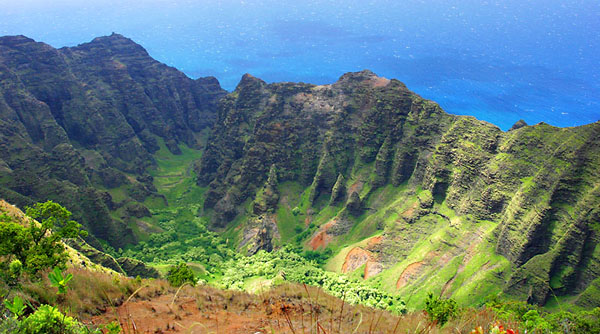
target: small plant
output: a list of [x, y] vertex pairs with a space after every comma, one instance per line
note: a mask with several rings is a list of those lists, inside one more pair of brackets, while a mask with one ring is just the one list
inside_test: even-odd
[[433, 295], [433, 293], [429, 293], [427, 298], [425, 302], [426, 306], [425, 309], [428, 315], [431, 322], [439, 324], [440, 327], [444, 325], [448, 320], [455, 318], [458, 314], [458, 307], [456, 301], [452, 299], [447, 299], [439, 297]]
[[74, 319], [61, 313], [57, 308], [49, 305], [41, 305], [34, 313], [30, 315], [21, 322], [20, 333], [29, 334], [37, 334], [41, 333], [50, 334], [73, 334], [86, 333], [85, 329]]
[[170, 284], [175, 287], [178, 287], [186, 283], [190, 283], [193, 287], [196, 283], [196, 280], [193, 272], [189, 266], [184, 263], [180, 263], [179, 265], [171, 267], [167, 275], [167, 279]]
[[17, 296], [16, 295], [13, 299], [12, 304], [10, 301], [6, 300], [4, 301], [4, 305], [13, 315], [15, 319], [16, 319], [20, 318], [23, 314], [26, 308], [25, 302], [24, 301], [21, 297]]
[[67, 292], [67, 285], [69, 281], [73, 278], [73, 274], [67, 274], [65, 277], [58, 267], [55, 267], [52, 272], [49, 273], [48, 278], [49, 278], [52, 285], [54, 287], [58, 288], [58, 294], [63, 294]]
[[106, 334], [119, 334], [123, 331], [119, 323], [115, 321], [105, 325], [104, 328], [106, 332]]

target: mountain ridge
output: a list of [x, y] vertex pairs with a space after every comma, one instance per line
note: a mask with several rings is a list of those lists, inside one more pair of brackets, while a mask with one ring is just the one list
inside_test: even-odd
[[[553, 293], [582, 292], [598, 275], [600, 255], [597, 250], [598, 231], [593, 227], [597, 218], [593, 208], [599, 205], [596, 194], [599, 176], [594, 166], [600, 165], [600, 150], [595, 140], [600, 134], [600, 122], [573, 128], [556, 128], [542, 123], [505, 132], [493, 125], [468, 116], [446, 114], [438, 105], [411, 92], [400, 81], [381, 78], [369, 71], [344, 74], [335, 84], [317, 86], [308, 84], [279, 83], [267, 84], [262, 80], [245, 75], [234, 92], [225, 97], [219, 108], [217, 121], [197, 170], [199, 185], [208, 186], [204, 207], [216, 227], [228, 227], [232, 221], [245, 231], [238, 238], [241, 248], [252, 253], [262, 248], [269, 250], [293, 236], [282, 236], [282, 230], [293, 228], [306, 232], [302, 244], [319, 250], [331, 246], [340, 253], [340, 246], [356, 243], [383, 233], [382, 245], [370, 247], [371, 254], [352, 267], [370, 264], [369, 277], [394, 268], [411, 256], [410, 248], [447, 227], [438, 224], [422, 230], [416, 227], [428, 219], [442, 219], [461, 226], [490, 220], [495, 226], [490, 229], [470, 232], [478, 246], [488, 243], [493, 251], [507, 258], [500, 281], [504, 290], [543, 305]], [[431, 250], [433, 258], [457, 261], [461, 258], [474, 259], [467, 245], [453, 244], [443, 251]], [[280, 187], [267, 191], [267, 175], [276, 169]], [[412, 288], [432, 273], [425, 266], [411, 280]], [[410, 229], [421, 230], [410, 241], [398, 239], [398, 233]], [[431, 269], [447, 269], [451, 262], [438, 267], [431, 259], [426, 261]], [[300, 224], [301, 219], [316, 223], [316, 230]], [[339, 187], [347, 189], [343, 195], [330, 196]], [[577, 222], [572, 222], [572, 210], [581, 211]], [[380, 193], [404, 188], [400, 194], [386, 195]], [[294, 195], [286, 188], [291, 184], [297, 189]], [[458, 275], [467, 263], [453, 269]], [[300, 216], [289, 218], [294, 209]], [[451, 274], [446, 286], [455, 282]], [[456, 285], [453, 292], [459, 292], [462, 286]], [[347, 200], [335, 205], [341, 196]], [[389, 216], [399, 216], [393, 223]], [[347, 236], [361, 230], [354, 238]]]
[[[203, 133], [212, 125], [214, 105], [225, 93], [214, 78], [190, 79], [182, 73], [151, 58], [143, 47], [120, 35], [112, 34], [75, 47], [58, 49], [22, 36], [0, 37], [0, 72], [2, 83], [0, 109], [3, 125], [1, 166], [10, 177], [2, 177], [1, 196], [22, 207], [51, 197], [70, 207], [75, 216], [93, 234], [119, 248], [136, 240], [130, 227], [122, 219], [111, 217], [110, 211], [131, 202], [143, 201], [147, 196], [158, 196], [146, 169], [155, 164], [152, 154], [158, 150], [160, 140], [173, 154], [180, 154], [178, 144], [183, 143], [191, 147], [201, 148]], [[130, 188], [121, 203], [115, 203], [106, 191], [98, 191], [98, 188], [117, 188], [128, 184]], [[128, 177], [127, 173], [136, 175], [137, 179]]]

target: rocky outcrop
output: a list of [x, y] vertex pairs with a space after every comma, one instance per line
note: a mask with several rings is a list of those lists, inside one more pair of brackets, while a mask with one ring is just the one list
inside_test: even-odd
[[257, 194], [253, 204], [253, 213], [256, 215], [260, 215], [268, 212], [272, 214], [275, 210], [279, 199], [279, 194], [277, 188], [278, 184], [277, 177], [277, 173], [275, 165], [272, 165], [269, 171], [269, 175], [266, 182], [264, 186]]
[[360, 197], [357, 192], [352, 192], [350, 195], [346, 204], [346, 210], [351, 214], [354, 216], [358, 216], [362, 213], [363, 209], [363, 206]]
[[528, 125], [524, 120], [520, 119], [519, 121], [515, 122], [509, 130], [510, 131], [516, 130], [526, 126], [528, 126]]
[[333, 206], [334, 205], [345, 199], [346, 194], [345, 179], [342, 174], [339, 174], [335, 184], [334, 185], [332, 189], [330, 202]]
[[[0, 195], [21, 207], [37, 201], [55, 200], [73, 212], [73, 217], [91, 232], [91, 242], [98, 246], [93, 237], [104, 239], [117, 248], [135, 241], [132, 230], [123, 222], [110, 216], [114, 205], [98, 187], [111, 189], [124, 185], [128, 188], [127, 196], [134, 201], [143, 201], [147, 196], [156, 192], [151, 183], [141, 179], [129, 180], [124, 173], [144, 176], [146, 168], [154, 163], [152, 154], [159, 149], [159, 142], [163, 141], [171, 153], [179, 153], [179, 143], [200, 149], [199, 133], [215, 122], [217, 102], [225, 93], [214, 78], [189, 79], [182, 72], [153, 60], [144, 49], [129, 39], [117, 34], [112, 34], [75, 47], [58, 49], [22, 36], [0, 37]], [[134, 210], [135, 216], [148, 214], [139, 210]]]
[[280, 238], [276, 222], [273, 216], [264, 214], [257, 217], [253, 217], [244, 230], [243, 238], [239, 245], [239, 249], [245, 249], [245, 253], [250, 256], [255, 254], [259, 251], [262, 250], [270, 252], [273, 248], [274, 239]]
[[[310, 201], [314, 202], [322, 194], [331, 195], [339, 175], [349, 174], [354, 164], [370, 163], [377, 160], [377, 184], [384, 184], [389, 179], [405, 180], [409, 178], [416, 162], [416, 153], [396, 154], [397, 149], [419, 145], [431, 151], [439, 129], [452, 121], [452, 117], [444, 113], [437, 105], [425, 101], [412, 93], [399, 81], [380, 78], [368, 71], [345, 74], [336, 84], [324, 86], [284, 83], [268, 85], [262, 81], [249, 75], [244, 76], [235, 91], [224, 99], [219, 109], [216, 123], [201, 161], [196, 171], [200, 184], [209, 186], [205, 203], [205, 208], [215, 208], [231, 202], [235, 207], [249, 197], [253, 196], [263, 183], [271, 165], [276, 165], [280, 182], [295, 180], [311, 187]], [[419, 137], [412, 136], [400, 143], [402, 131], [409, 133], [417, 132]], [[217, 215], [216, 225], [221, 226], [225, 223], [222, 216]], [[339, 200], [341, 187], [337, 187], [334, 201]], [[421, 117], [426, 122], [418, 122]]]
[[160, 276], [159, 272], [154, 268], [148, 266], [144, 263], [138, 260], [131, 258], [124, 257], [116, 259], [123, 270], [127, 275], [131, 277], [135, 277], [139, 276], [142, 278], [159, 278]]

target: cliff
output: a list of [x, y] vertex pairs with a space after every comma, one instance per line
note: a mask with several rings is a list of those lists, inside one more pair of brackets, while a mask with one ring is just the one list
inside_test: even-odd
[[[201, 135], [213, 125], [217, 101], [225, 94], [215, 78], [190, 79], [180, 72], [152, 59], [142, 47], [121, 35], [113, 34], [76, 47], [57, 49], [22, 36], [0, 37], [0, 196], [21, 207], [37, 201], [52, 199], [69, 208], [75, 216], [95, 237], [104, 239], [117, 248], [136, 241], [132, 230], [123, 220], [111, 216], [110, 211], [131, 202], [141, 202], [149, 196], [158, 196], [146, 169], [154, 164], [153, 154], [163, 142], [170, 151], [177, 154], [181, 143], [197, 148], [202, 146]], [[124, 198], [115, 203], [106, 189], [122, 187], [128, 188]]]

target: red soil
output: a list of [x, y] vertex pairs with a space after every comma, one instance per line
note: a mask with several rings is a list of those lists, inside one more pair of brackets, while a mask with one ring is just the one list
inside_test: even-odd
[[425, 261], [420, 261], [412, 263], [406, 267], [400, 276], [397, 282], [397, 289], [400, 289], [406, 285], [411, 281], [419, 276], [419, 275], [422, 271], [422, 267], [425, 265]]
[[[136, 297], [120, 306], [109, 310], [91, 319], [94, 324], [105, 324], [117, 320], [121, 325], [125, 333], [145, 334], [150, 333], [168, 333], [265, 334], [269, 333], [288, 334], [308, 333], [315, 330], [317, 322], [321, 333], [350, 333], [354, 331], [358, 333], [390, 333], [399, 319], [389, 313], [371, 309], [361, 306], [349, 305], [341, 300], [326, 294], [320, 289], [295, 285], [284, 285], [258, 295], [253, 295], [241, 292], [217, 290], [209, 287], [183, 288], [175, 300], [173, 290], [163, 295], [140, 298]], [[378, 328], [373, 331], [369, 328], [372, 324], [358, 316], [361, 312], [366, 319], [381, 319]]]
[[325, 248], [331, 241], [334, 238], [326, 232], [337, 223], [337, 219], [334, 219], [322, 226], [312, 239], [308, 242], [309, 248], [310, 246], [312, 250], [316, 250], [320, 248]]
[[344, 263], [342, 267], [342, 272], [345, 273], [351, 272], [355, 270], [372, 259], [372, 255], [370, 252], [363, 249], [359, 247], [354, 247], [347, 255], [345, 259]]
[[383, 271], [383, 265], [379, 262], [370, 260], [366, 262], [365, 267], [363, 278], [367, 279], [376, 275]]
[[376, 247], [377, 245], [381, 244], [384, 238], [384, 237], [380, 235], [381, 236], [376, 236], [371, 238], [368, 240], [367, 249], [372, 249]]

